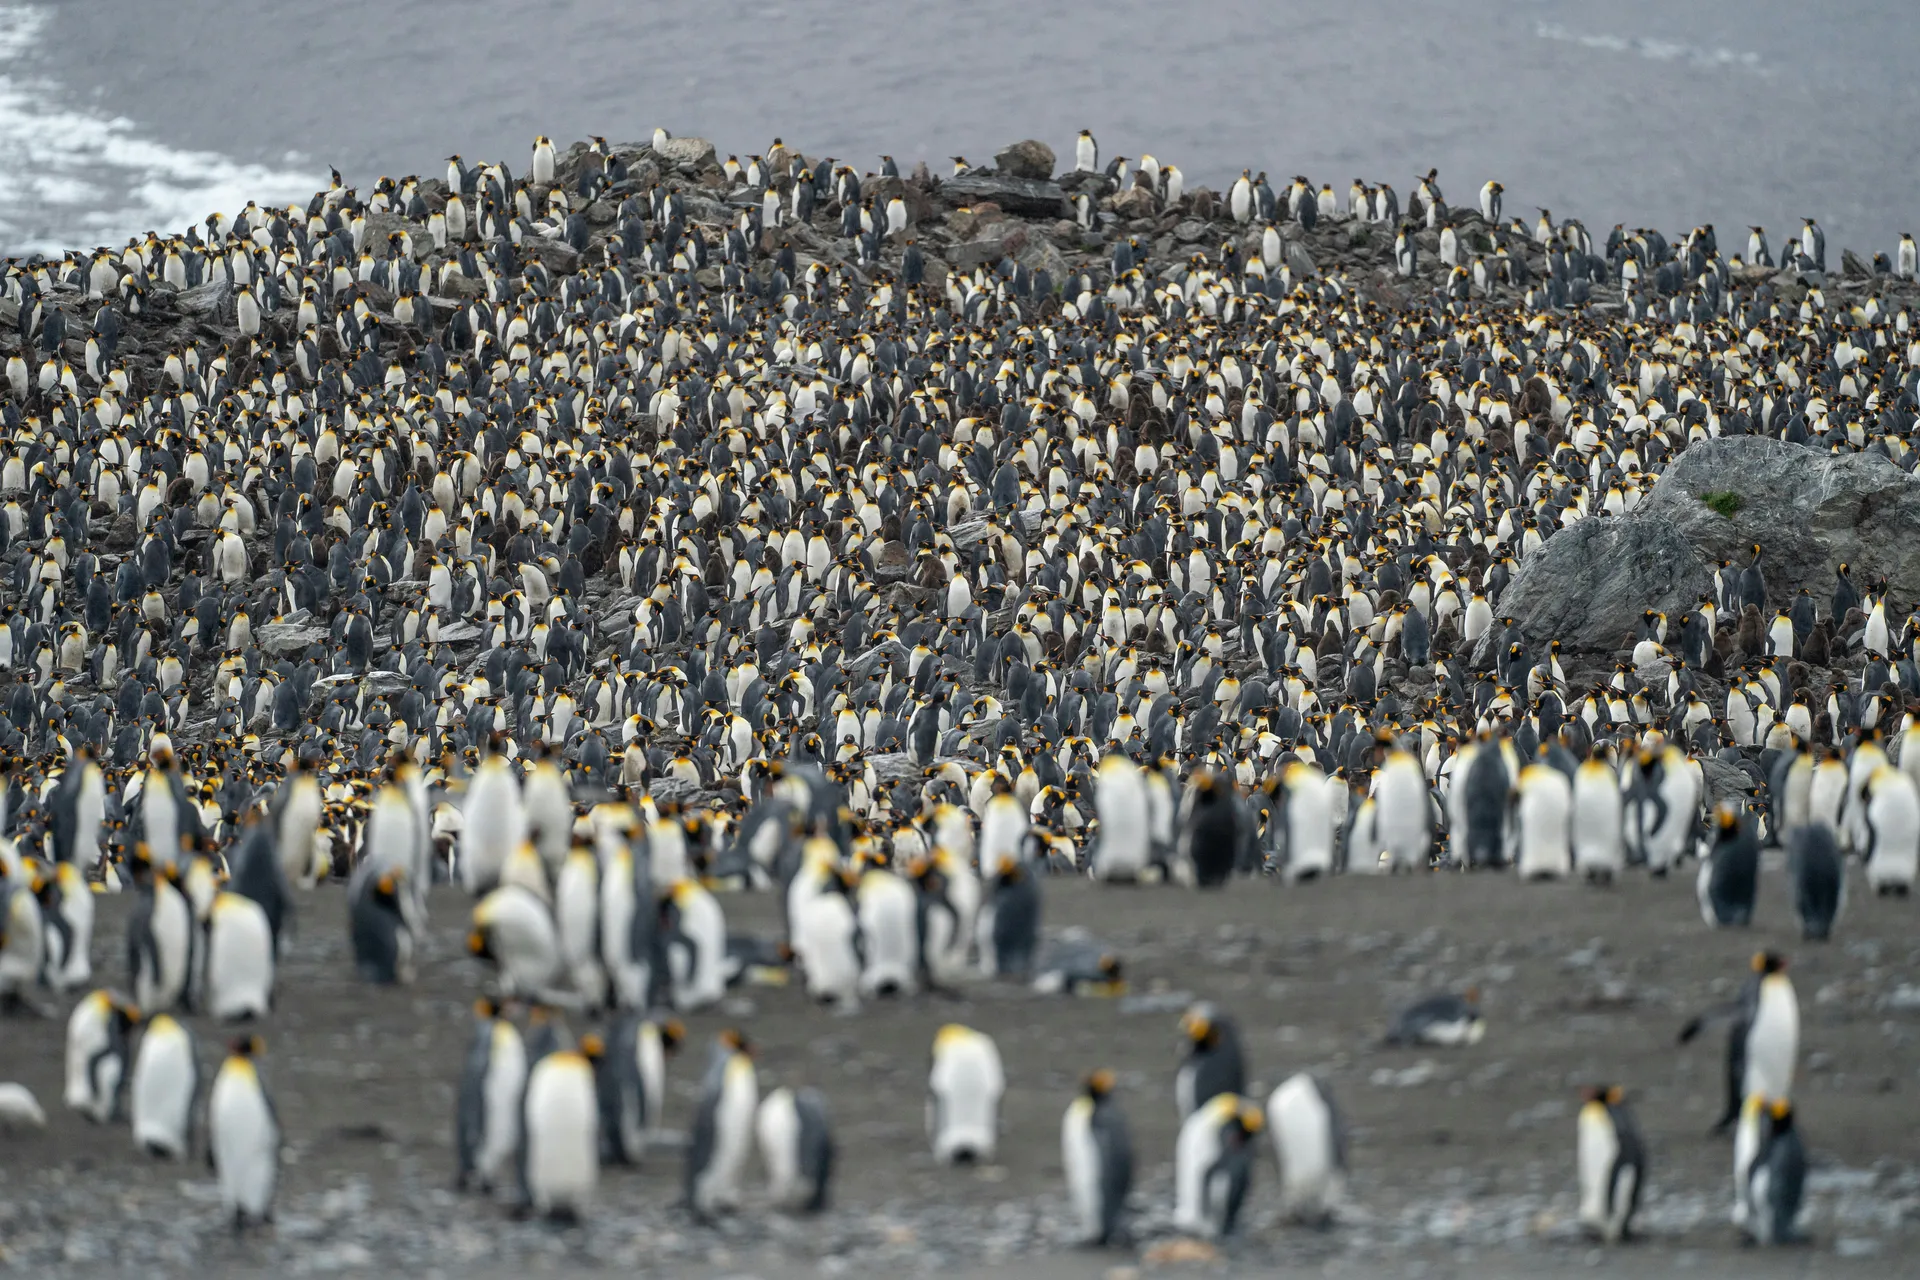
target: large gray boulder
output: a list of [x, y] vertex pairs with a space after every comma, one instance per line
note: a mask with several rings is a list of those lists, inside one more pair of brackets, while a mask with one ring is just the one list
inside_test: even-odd
[[996, 168], [1002, 173], [1020, 178], [1044, 181], [1052, 177], [1056, 157], [1052, 149], [1043, 142], [1029, 139], [1014, 143], [997, 153], [995, 159]]
[[1784, 607], [1804, 585], [1825, 615], [1841, 562], [1850, 564], [1857, 584], [1885, 575], [1896, 600], [1920, 598], [1920, 482], [1879, 453], [1830, 454], [1769, 438], [1746, 436], [1696, 442], [1675, 459], [1640, 506], [1622, 518], [1591, 517], [1551, 537], [1539, 551], [1525, 559], [1495, 606], [1497, 614], [1513, 617], [1531, 641], [1559, 639], [1576, 650], [1618, 649], [1645, 609], [1661, 610], [1675, 619], [1712, 589], [1713, 568], [1724, 559], [1742, 564], [1751, 545], [1760, 543], [1770, 608]]
[[1071, 214], [1063, 189], [1055, 182], [1021, 178], [1008, 175], [973, 172], [948, 179], [941, 184], [940, 195], [952, 205], [991, 201], [1008, 213], [1024, 217], [1065, 217]]

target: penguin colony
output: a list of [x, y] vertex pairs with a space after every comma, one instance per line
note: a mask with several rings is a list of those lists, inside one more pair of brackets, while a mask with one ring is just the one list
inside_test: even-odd
[[[29, 1009], [70, 994], [66, 1105], [161, 1158], [208, 1150], [234, 1224], [270, 1219], [281, 1143], [258, 1037], [242, 1037], [205, 1083], [185, 1013], [238, 1022], [271, 1013], [282, 931], [316, 882], [343, 879], [355, 971], [375, 985], [407, 983], [435, 881], [473, 894], [469, 948], [488, 968], [455, 1119], [460, 1183], [560, 1219], [589, 1210], [603, 1163], [633, 1163], [660, 1143], [666, 1062], [685, 1035], [672, 1013], [711, 1007], [739, 982], [785, 982], [838, 1009], [991, 977], [1087, 995], [1125, 989], [1118, 955], [1040, 937], [1047, 877], [1214, 888], [1241, 879], [1509, 868], [1526, 879], [1666, 877], [1692, 858], [1708, 925], [1751, 923], [1763, 846], [1784, 845], [1804, 936], [1830, 936], [1857, 860], [1869, 890], [1906, 895], [1920, 859], [1914, 615], [1843, 565], [1831, 602], [1769, 589], [1758, 545], [1681, 619], [1648, 613], [1611, 674], [1496, 612], [1518, 561], [1572, 523], [1630, 512], [1689, 441], [1752, 432], [1911, 466], [1919, 339], [1896, 292], [1915, 272], [1911, 240], [1851, 288], [1834, 281], [1813, 220], [1775, 262], [1760, 229], [1724, 256], [1710, 226], [1682, 236], [1503, 217], [1499, 182], [1455, 210], [1430, 171], [1409, 192], [1241, 175], [1222, 196], [1151, 157], [1107, 159], [1084, 131], [1056, 198], [957, 159], [947, 181], [770, 149], [724, 162], [660, 131], [649, 147], [537, 142], [523, 177], [498, 162], [319, 194], [111, 248], [4, 266], [0, 745], [10, 765], [0, 862], [0, 1000]], [[1326, 1085], [1302, 1073], [1255, 1101], [1230, 1016], [1200, 1005], [1182, 1019], [1175, 1220], [1196, 1233], [1232, 1232], [1268, 1140], [1290, 1217], [1325, 1223], [1340, 1203], [1346, 1136]], [[735, 1209], [756, 1147], [780, 1207], [826, 1204], [835, 1150], [821, 1095], [801, 1084], [762, 1092], [745, 1034], [715, 1044], [685, 1152], [685, 1206], [703, 1220]], [[1743, 999], [1688, 1026], [1727, 1019], [1736, 1224], [1761, 1243], [1794, 1239], [1805, 1164], [1790, 1098], [1799, 1016], [1781, 956], [1763, 953]], [[1092, 1070], [1062, 1118], [1062, 1163], [1086, 1239], [1120, 1241], [1134, 1158], [1111, 1071]], [[926, 1129], [940, 1161], [991, 1160], [1007, 1073], [991, 1038], [955, 1024], [934, 1041]], [[1582, 1223], [1609, 1241], [1628, 1235], [1647, 1159], [1620, 1085], [1588, 1088], [1576, 1127]], [[1486, 1032], [1472, 993], [1422, 1000], [1393, 1024], [1389, 1044], [1469, 1045]], [[134, 893], [123, 990], [94, 990], [93, 894]], [[780, 894], [784, 937], [729, 934], [725, 890]], [[1321, 272], [1309, 248], [1339, 224], [1379, 269]], [[1025, 225], [1034, 200], [1092, 255], [1077, 266]], [[1705, 756], [1751, 778], [1739, 802], [1708, 805]]]

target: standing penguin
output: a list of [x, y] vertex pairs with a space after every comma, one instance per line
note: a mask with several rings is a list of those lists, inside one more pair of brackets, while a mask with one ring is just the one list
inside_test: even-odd
[[834, 843], [823, 838], [809, 841], [802, 865], [788, 887], [787, 901], [791, 946], [804, 971], [808, 995], [817, 1002], [834, 1004], [837, 1008], [849, 1012], [858, 1008], [861, 969], [861, 942], [855, 905], [856, 883], [851, 872], [837, 864]]
[[1223, 886], [1239, 864], [1245, 850], [1246, 837], [1244, 811], [1230, 778], [1208, 769], [1197, 772], [1192, 781], [1187, 822], [1181, 840], [1182, 851], [1192, 869], [1195, 885], [1204, 888]]
[[1082, 1243], [1103, 1247], [1118, 1243], [1128, 1195], [1132, 1187], [1133, 1161], [1128, 1124], [1113, 1095], [1115, 1079], [1111, 1071], [1103, 1069], [1092, 1072], [1063, 1115], [1061, 1134], [1062, 1156], [1070, 1200], [1079, 1217]]
[[1876, 769], [1868, 783], [1864, 820], [1868, 847], [1864, 850], [1866, 882], [1876, 895], [1908, 896], [1920, 869], [1920, 784], [1915, 783], [1913, 772], [1920, 769], [1920, 743], [1912, 731], [1902, 737], [1901, 769]]
[[1040, 887], [1033, 868], [1015, 858], [1003, 856], [998, 862], [991, 890], [976, 916], [981, 970], [989, 976], [1027, 977], [1037, 957], [1041, 911]]
[[607, 977], [601, 959], [599, 882], [600, 864], [591, 846], [572, 847], [559, 868], [554, 887], [554, 913], [561, 956], [572, 985], [590, 1008], [599, 1008], [607, 1002]]
[[474, 906], [468, 943], [471, 954], [497, 964], [501, 989], [508, 994], [540, 994], [558, 975], [561, 963], [557, 933], [549, 907], [530, 890], [518, 885], [505, 885], [490, 892]]
[[1265, 1110], [1280, 1171], [1283, 1212], [1293, 1221], [1318, 1226], [1329, 1225], [1343, 1196], [1347, 1161], [1345, 1125], [1325, 1081], [1303, 1071], [1286, 1079], [1270, 1096]]
[[172, 867], [153, 868], [146, 860], [144, 847], [136, 847], [134, 858], [138, 894], [127, 928], [128, 964], [135, 1003], [147, 1013], [170, 1011], [185, 1004], [195, 964], [196, 941], [199, 935], [188, 900], [178, 886], [178, 872]]
[[1432, 844], [1432, 819], [1426, 777], [1418, 759], [1412, 753], [1393, 746], [1388, 739], [1386, 757], [1374, 774], [1372, 798], [1375, 803], [1372, 844], [1377, 846], [1390, 870], [1414, 870], [1427, 866]]
[[1572, 869], [1571, 832], [1572, 786], [1565, 774], [1547, 764], [1533, 764], [1522, 769], [1516, 785], [1517, 801], [1515, 808], [1518, 840], [1517, 870], [1523, 880], [1565, 878]]
[[1622, 865], [1622, 805], [1619, 779], [1596, 750], [1576, 770], [1572, 785], [1571, 841], [1575, 871], [1590, 881], [1609, 882], [1619, 875]]
[[991, 1160], [997, 1147], [998, 1106], [1006, 1085], [999, 1050], [990, 1036], [958, 1024], [949, 1024], [941, 1028], [934, 1039], [926, 1113], [927, 1127], [935, 1159], [946, 1164], [966, 1164]]
[[362, 980], [378, 985], [409, 983], [413, 980], [413, 932], [406, 919], [400, 891], [401, 871], [364, 861], [356, 870], [347, 892], [350, 937], [356, 970]]
[[1276, 845], [1287, 879], [1296, 883], [1332, 874], [1337, 827], [1326, 776], [1315, 766], [1297, 760], [1288, 763], [1280, 776], [1277, 794], [1281, 805], [1274, 820], [1279, 836]]
[[1264, 1119], [1257, 1105], [1236, 1094], [1219, 1094], [1186, 1118], [1176, 1140], [1175, 1163], [1176, 1196], [1175, 1225], [1180, 1230], [1222, 1237], [1232, 1234], [1250, 1184], [1254, 1140], [1264, 1127]]
[[1245, 1089], [1246, 1071], [1235, 1021], [1204, 1001], [1191, 1007], [1182, 1016], [1180, 1028], [1188, 1044], [1188, 1054], [1176, 1073], [1175, 1088], [1177, 1113], [1183, 1121], [1214, 1097], [1222, 1093], [1239, 1095]]
[[119, 1118], [131, 1079], [129, 1034], [139, 1020], [139, 1010], [105, 990], [95, 990], [80, 1000], [69, 1018], [67, 1027], [65, 1105], [97, 1123], [107, 1123]]
[[232, 892], [221, 892], [214, 898], [206, 928], [206, 957], [205, 988], [207, 1013], [224, 1021], [237, 1021], [266, 1016], [272, 1009], [275, 965], [272, 931], [265, 911], [253, 900]]
[[694, 1010], [710, 1006], [724, 997], [726, 988], [726, 920], [716, 897], [693, 879], [676, 880], [661, 906], [661, 937], [666, 956], [674, 1008], [681, 1010]]
[[42, 889], [41, 900], [46, 952], [45, 967], [46, 981], [57, 993], [75, 990], [90, 982], [92, 975], [90, 952], [94, 921], [93, 894], [80, 865], [63, 861], [54, 865]]
[[540, 1057], [528, 1072], [520, 1112], [520, 1138], [517, 1155], [521, 1192], [525, 1204], [533, 1213], [560, 1222], [577, 1222], [591, 1204], [598, 1186], [599, 1114], [593, 1067], [588, 1053], [601, 1047], [593, 1037], [586, 1037], [581, 1051], [557, 1050]]
[[496, 1001], [484, 997], [476, 1003], [474, 1029], [457, 1092], [455, 1131], [457, 1159], [456, 1190], [465, 1191], [476, 1177], [482, 1190], [491, 1193], [519, 1146], [521, 1135], [521, 1099], [527, 1080], [527, 1054], [521, 1034]]
[[215, 1077], [208, 1097], [207, 1120], [210, 1158], [218, 1175], [222, 1207], [238, 1232], [250, 1222], [272, 1222], [272, 1205], [277, 1182], [281, 1131], [274, 1106], [258, 1074], [257, 1059], [265, 1046], [257, 1035], [237, 1039]]
[[1713, 1131], [1722, 1133], [1736, 1123], [1744, 1100], [1758, 1094], [1765, 1098], [1786, 1098], [1790, 1093], [1798, 1047], [1799, 1011], [1796, 994], [1788, 976], [1786, 959], [1771, 950], [1754, 954], [1751, 975], [1737, 1000], [1710, 1009], [1689, 1021], [1678, 1036], [1681, 1044], [1689, 1043], [1714, 1021], [1730, 1021], [1726, 1058], [1727, 1100]]
[[1722, 803], [1715, 810], [1715, 842], [1709, 857], [1702, 863], [1697, 880], [1697, 894], [1703, 919], [1710, 927], [1750, 926], [1757, 895], [1759, 870], [1759, 842], [1749, 822], [1730, 804]]
[[[0, 1009], [27, 1002], [31, 994], [44, 983], [47, 946], [45, 919], [39, 895], [46, 891], [50, 883], [34, 861], [16, 862], [14, 873], [0, 875]], [[0, 845], [6, 855], [15, 854], [11, 841]], [[0, 873], [7, 870], [5, 862], [0, 860]]]
[[1138, 880], [1151, 858], [1151, 835], [1148, 793], [1140, 769], [1125, 754], [1115, 751], [1103, 756], [1094, 781], [1094, 806], [1099, 819], [1099, 835], [1091, 856], [1092, 873], [1096, 879], [1130, 884]]
[[1618, 1086], [1594, 1086], [1583, 1091], [1583, 1104], [1578, 1114], [1576, 1160], [1579, 1188], [1579, 1222], [1583, 1228], [1611, 1244], [1627, 1239], [1645, 1182], [1645, 1152], [1635, 1120], [1625, 1103], [1624, 1091]]
[[131, 1086], [132, 1137], [136, 1146], [157, 1158], [183, 1159], [191, 1148], [192, 1120], [199, 1080], [195, 1043], [189, 1030], [169, 1014], [160, 1014], [147, 1020], [134, 1061]]
[[769, 1093], [759, 1105], [755, 1126], [760, 1153], [769, 1177], [769, 1197], [776, 1206], [793, 1211], [816, 1214], [826, 1208], [835, 1150], [824, 1099], [816, 1089], [780, 1087]]
[[1737, 1197], [1744, 1189], [1745, 1229], [1757, 1245], [1800, 1244], [1805, 1238], [1798, 1224], [1804, 1196], [1807, 1162], [1806, 1154], [1797, 1129], [1793, 1108], [1786, 1099], [1779, 1098], [1763, 1103], [1756, 1097], [1752, 1101], [1758, 1140], [1746, 1172], [1744, 1188], [1736, 1188]]
[[868, 997], [910, 994], [915, 988], [920, 967], [919, 900], [911, 884], [888, 867], [879, 863], [867, 867], [860, 875], [856, 896], [856, 910], [862, 941], [861, 992]]
[[497, 885], [509, 859], [527, 839], [528, 823], [518, 781], [506, 756], [495, 752], [485, 757], [470, 779], [463, 808], [457, 860], [462, 883], [476, 897]]
[[684, 1190], [686, 1205], [700, 1221], [709, 1221], [717, 1214], [739, 1206], [741, 1176], [752, 1149], [759, 1099], [758, 1083], [750, 1046], [740, 1032], [729, 1029], [718, 1038], [690, 1136], [685, 1165]]
[[1801, 925], [1803, 939], [1823, 942], [1829, 938], [1834, 924], [1845, 905], [1847, 891], [1845, 869], [1832, 831], [1823, 824], [1812, 824], [1787, 832], [1789, 878], [1793, 886], [1796, 915]]

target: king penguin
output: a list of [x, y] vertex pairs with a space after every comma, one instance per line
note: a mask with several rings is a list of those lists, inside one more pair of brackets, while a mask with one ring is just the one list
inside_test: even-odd
[[1627, 1239], [1645, 1182], [1645, 1153], [1636, 1122], [1626, 1104], [1624, 1090], [1617, 1086], [1594, 1086], [1583, 1091], [1583, 1103], [1577, 1117], [1576, 1163], [1578, 1172], [1579, 1222], [1583, 1229], [1610, 1244]]
[[191, 1147], [194, 1106], [199, 1086], [199, 1071], [194, 1040], [190, 1031], [171, 1015], [162, 1013], [148, 1019], [134, 1058], [131, 1091], [132, 1136], [136, 1147], [157, 1158], [184, 1159]]
[[238, 1233], [250, 1223], [270, 1223], [278, 1173], [281, 1133], [277, 1114], [258, 1072], [257, 1060], [264, 1047], [260, 1037], [250, 1036], [236, 1040], [214, 1079], [208, 1098], [207, 1118], [210, 1159], [218, 1175], [222, 1208]]
[[1188, 1047], [1187, 1055], [1176, 1073], [1175, 1088], [1177, 1114], [1183, 1121], [1218, 1094], [1242, 1094], [1246, 1085], [1246, 1071], [1235, 1021], [1208, 1003], [1199, 1003], [1188, 1009], [1182, 1016], [1180, 1028]]
[[131, 1080], [130, 1033], [139, 1020], [139, 1011], [107, 990], [95, 990], [80, 1000], [69, 1018], [67, 1027], [65, 1105], [97, 1123], [108, 1123], [119, 1118]]
[[364, 861], [356, 870], [347, 892], [350, 939], [357, 973], [363, 981], [379, 985], [410, 983], [413, 978], [413, 932], [406, 920], [400, 890], [401, 871]]
[[1799, 1226], [1807, 1169], [1807, 1157], [1795, 1123], [1795, 1114], [1790, 1102], [1780, 1097], [1762, 1102], [1757, 1095], [1751, 1099], [1757, 1133], [1752, 1157], [1746, 1168], [1744, 1188], [1736, 1188], [1736, 1196], [1744, 1190], [1745, 1230], [1757, 1245], [1801, 1244], [1805, 1238]]
[[1127, 1198], [1133, 1183], [1133, 1161], [1130, 1135], [1126, 1119], [1113, 1095], [1116, 1079], [1111, 1071], [1102, 1068], [1089, 1074], [1080, 1093], [1069, 1103], [1062, 1120], [1061, 1139], [1062, 1159], [1071, 1203], [1078, 1216], [1082, 1243], [1103, 1248], [1119, 1243]]
[[468, 944], [471, 954], [497, 965], [501, 988], [506, 994], [537, 995], [549, 986], [561, 969], [558, 935], [549, 909], [532, 891], [518, 885], [505, 885], [487, 894], [474, 906]]
[[1532, 764], [1522, 769], [1518, 778], [1516, 812], [1518, 842], [1517, 869], [1522, 880], [1566, 878], [1572, 870], [1571, 834], [1572, 786], [1565, 774], [1547, 764]]
[[1236, 1094], [1223, 1092], [1185, 1118], [1176, 1140], [1175, 1161], [1176, 1200], [1174, 1221], [1178, 1230], [1225, 1238], [1234, 1231], [1250, 1184], [1254, 1141], [1265, 1125], [1259, 1106]]
[[1282, 1208], [1288, 1219], [1321, 1228], [1330, 1224], [1343, 1196], [1347, 1162], [1347, 1143], [1344, 1123], [1325, 1080], [1303, 1071], [1285, 1080], [1270, 1096], [1265, 1110], [1280, 1171]]
[[1572, 786], [1571, 839], [1575, 871], [1591, 882], [1610, 882], [1619, 875], [1623, 863], [1621, 790], [1619, 779], [1599, 751], [1594, 751], [1576, 770]]
[[[1845, 905], [1847, 890], [1845, 868], [1833, 834], [1824, 824], [1812, 824], [1787, 832], [1789, 878], [1793, 886], [1795, 910], [1805, 941], [1827, 941], [1830, 937], [1833, 926]], [[1878, 774], [1892, 772], [1883, 768]]]
[[738, 1031], [728, 1030], [718, 1036], [690, 1136], [685, 1162], [684, 1191], [686, 1205], [700, 1221], [709, 1221], [717, 1214], [739, 1207], [741, 1177], [752, 1149], [759, 1099], [757, 1076], [749, 1043]]
[[1914, 780], [1913, 771], [1920, 768], [1920, 742], [1912, 732], [1902, 736], [1901, 769], [1877, 769], [1869, 781], [1866, 797], [1865, 824], [1868, 846], [1864, 851], [1866, 881], [1876, 895], [1908, 896], [1920, 868], [1920, 787]]
[[1041, 894], [1034, 868], [1011, 856], [1002, 856], [997, 863], [991, 889], [976, 917], [981, 970], [988, 976], [1028, 977], [1037, 958], [1041, 912]]
[[528, 1072], [521, 1106], [520, 1138], [517, 1155], [522, 1201], [534, 1214], [564, 1223], [577, 1222], [590, 1207], [598, 1187], [599, 1113], [593, 1066], [588, 1051], [600, 1049], [597, 1039], [586, 1037], [581, 1051], [557, 1050], [540, 1057]]
[[1714, 927], [1747, 926], [1751, 924], [1757, 894], [1759, 870], [1759, 842], [1749, 822], [1730, 804], [1722, 803], [1715, 810], [1715, 843], [1708, 858], [1702, 863], [1697, 880], [1697, 894], [1703, 921]]
[[1151, 859], [1151, 839], [1147, 790], [1139, 768], [1125, 754], [1115, 751], [1103, 756], [1094, 780], [1094, 805], [1099, 821], [1099, 836], [1092, 852], [1091, 863], [1094, 878], [1107, 882], [1136, 883]]
[[1484, 1036], [1487, 1025], [1479, 1007], [1478, 988], [1470, 988], [1462, 995], [1443, 994], [1422, 999], [1406, 1009], [1397, 1017], [1386, 1035], [1385, 1043], [1390, 1046], [1427, 1045], [1450, 1047], [1478, 1044]]
[[476, 1179], [482, 1190], [490, 1193], [500, 1182], [520, 1144], [521, 1123], [520, 1104], [527, 1077], [527, 1054], [521, 1034], [496, 1001], [484, 997], [476, 1003], [474, 1029], [458, 1086], [455, 1131], [457, 1160], [456, 1189], [465, 1192]]
[[226, 1022], [266, 1017], [272, 1010], [275, 968], [272, 930], [265, 911], [254, 900], [225, 890], [214, 897], [207, 925], [205, 985], [207, 1013]]
[[934, 1159], [945, 1164], [965, 1164], [992, 1160], [997, 1144], [999, 1103], [1006, 1087], [999, 1050], [990, 1036], [959, 1024], [947, 1024], [938, 1031], [933, 1044], [926, 1118]]
[[177, 871], [171, 867], [154, 867], [147, 861], [144, 847], [136, 847], [134, 861], [138, 895], [128, 922], [127, 941], [129, 967], [135, 1004], [149, 1013], [170, 1011], [184, 1005], [195, 964], [196, 941], [199, 935], [190, 903], [177, 885]]
[[1786, 959], [1771, 950], [1754, 954], [1751, 975], [1737, 1000], [1712, 1008], [1690, 1020], [1680, 1033], [1679, 1042], [1688, 1043], [1715, 1021], [1726, 1020], [1730, 1023], [1726, 1054], [1726, 1103], [1713, 1131], [1724, 1132], [1736, 1123], [1744, 1100], [1756, 1094], [1768, 1099], [1789, 1097], [1797, 1056], [1799, 1020], [1798, 999], [1788, 975]]
[[823, 1097], [816, 1089], [779, 1087], [768, 1093], [759, 1105], [755, 1126], [762, 1161], [769, 1177], [769, 1199], [778, 1207], [795, 1212], [816, 1213], [825, 1210], [836, 1152]]

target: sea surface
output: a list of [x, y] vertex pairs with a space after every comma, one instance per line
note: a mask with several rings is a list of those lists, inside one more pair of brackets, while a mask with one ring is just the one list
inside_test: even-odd
[[1332, 182], [1342, 199], [1353, 177], [1392, 182], [1404, 202], [1419, 175], [1436, 165], [1449, 202], [1469, 207], [1486, 178], [1504, 182], [1508, 214], [1578, 216], [1598, 235], [1616, 222], [1677, 232], [1711, 221], [1727, 251], [1743, 251], [1747, 223], [1765, 224], [1775, 253], [1807, 215], [1820, 219], [1836, 267], [1839, 246], [1892, 253], [1901, 231], [1920, 230], [1920, 77], [1913, 73], [1915, 0], [1317, 0], [1090, 0], [1075, 4], [1014, 0], [696, 0], [265, 0], [82, 0], [20, 5], [0, 0], [0, 253], [114, 244], [152, 228], [169, 231], [246, 202], [304, 199], [337, 167], [352, 184], [403, 173], [442, 174], [450, 151], [524, 167], [533, 135], [646, 139], [655, 127], [712, 138], [723, 154], [763, 151], [773, 138], [871, 170], [883, 151], [945, 171], [951, 154], [986, 163], [1007, 142], [1037, 136], [1069, 163], [1077, 130], [1092, 129], [1105, 155], [1150, 153], [1183, 169], [1188, 185], [1224, 186], [1244, 167]]

